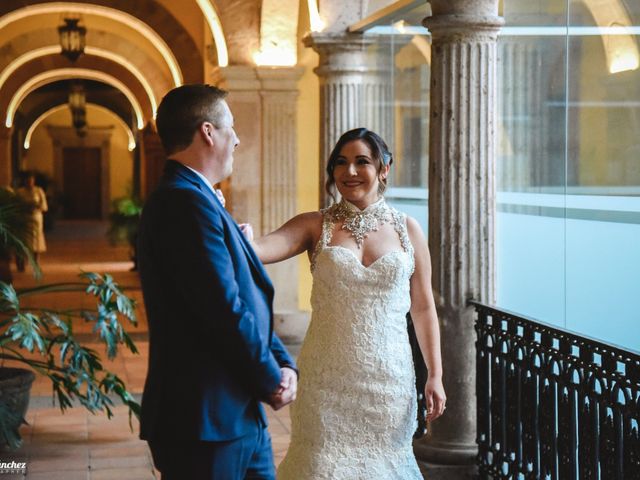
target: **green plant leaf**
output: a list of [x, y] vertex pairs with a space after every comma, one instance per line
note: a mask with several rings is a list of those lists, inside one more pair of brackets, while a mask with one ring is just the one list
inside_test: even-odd
[[33, 269], [35, 277], [40, 279], [41, 271], [37, 263], [34, 258], [33, 253], [28, 246], [31, 242], [34, 230], [33, 228], [34, 220], [32, 214], [32, 205], [22, 199], [11, 190], [4, 188], [0, 188], [0, 255], [8, 256], [14, 254], [20, 258], [28, 260]]
[[[140, 407], [121, 380], [111, 372], [104, 368], [100, 354], [94, 349], [82, 344], [74, 337], [71, 316], [80, 318], [93, 323], [97, 338], [105, 344], [107, 357], [115, 358], [121, 345], [134, 353], [138, 352], [135, 344], [124, 328], [122, 320], [136, 325], [135, 302], [127, 296], [110, 275], [102, 275], [92, 272], [82, 272], [80, 282], [57, 283], [15, 290], [10, 285], [0, 284], [0, 310], [5, 312], [4, 318], [0, 316], [0, 360], [5, 359], [15, 360], [31, 367], [39, 374], [47, 377], [51, 381], [53, 395], [62, 411], [71, 406], [75, 400], [92, 412], [104, 412], [108, 417], [112, 417], [113, 394], [128, 406], [130, 422], [133, 415], [138, 416]], [[76, 310], [58, 310], [50, 308], [21, 308], [20, 301], [23, 296], [46, 295], [69, 291], [82, 291], [96, 299], [95, 307]], [[21, 355], [21, 350], [40, 353], [41, 358]], [[0, 436], [4, 427], [2, 414], [0, 416]]]

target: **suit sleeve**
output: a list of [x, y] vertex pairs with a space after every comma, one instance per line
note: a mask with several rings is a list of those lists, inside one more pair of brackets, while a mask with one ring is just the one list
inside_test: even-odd
[[264, 398], [276, 390], [281, 379], [280, 367], [266, 341], [261, 336], [258, 321], [239, 296], [239, 286], [236, 280], [235, 269], [227, 247], [220, 214], [207, 198], [198, 192], [185, 190], [174, 190], [164, 204], [159, 217], [155, 220], [156, 243], [159, 247], [157, 254], [170, 266], [180, 295], [196, 316], [194, 328], [197, 334], [211, 339], [213, 344], [224, 342], [228, 362], [247, 368], [246, 376], [257, 389], [259, 394]]
[[277, 335], [274, 333], [272, 338], [271, 349], [274, 356], [280, 367], [287, 367], [293, 369], [299, 376], [299, 372], [295, 362], [286, 349]]

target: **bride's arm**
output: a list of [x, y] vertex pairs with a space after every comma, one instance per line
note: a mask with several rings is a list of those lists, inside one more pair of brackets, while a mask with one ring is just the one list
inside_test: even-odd
[[321, 228], [322, 216], [321, 212], [311, 212], [298, 215], [290, 220], [273, 232], [252, 241], [253, 246], [260, 260], [265, 264], [274, 263], [293, 257], [305, 251], [310, 251], [314, 248], [313, 241], [320, 236], [318, 230]]
[[420, 226], [415, 219], [408, 217], [407, 222], [408, 233], [414, 249], [415, 269], [410, 281], [411, 293], [411, 315], [419, 345], [428, 370], [428, 380], [425, 389], [429, 421], [433, 421], [443, 413], [446, 401], [446, 397], [442, 381], [443, 370], [442, 366], [439, 325], [436, 308], [431, 285], [431, 263], [428, 245]]

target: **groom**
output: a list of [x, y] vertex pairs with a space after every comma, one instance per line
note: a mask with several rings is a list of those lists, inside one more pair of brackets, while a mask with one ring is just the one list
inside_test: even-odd
[[273, 331], [272, 311], [273, 287], [263, 267], [236, 224], [217, 198], [212, 186], [231, 175], [234, 149], [240, 143], [233, 127], [233, 117], [225, 99], [226, 91], [208, 85], [194, 84], [175, 88], [163, 98], [157, 113], [158, 132], [169, 158], [160, 185], [147, 201], [140, 221], [139, 254], [141, 280], [149, 327], [149, 367], [142, 400], [141, 437], [148, 441], [155, 465], [164, 480], [210, 480], [271, 479], [275, 477], [270, 439], [261, 400], [278, 409], [295, 399], [297, 380], [295, 364]]

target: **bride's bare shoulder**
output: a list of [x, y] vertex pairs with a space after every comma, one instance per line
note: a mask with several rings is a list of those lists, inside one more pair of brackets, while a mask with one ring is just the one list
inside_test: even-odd
[[317, 211], [309, 212], [298, 214], [285, 223], [280, 229], [289, 231], [294, 230], [299, 232], [302, 230], [309, 233], [314, 234], [322, 229], [322, 213]]
[[293, 219], [297, 219], [297, 223], [304, 228], [309, 231], [313, 233], [319, 232], [322, 227], [323, 217], [322, 212], [318, 211], [313, 211], [300, 214]]
[[307, 212], [299, 214], [298, 217], [305, 220], [311, 222], [316, 221], [322, 221], [323, 215], [321, 211], [309, 211], [311, 212]]
[[319, 211], [308, 212], [302, 213], [294, 217], [288, 222], [289, 226], [293, 231], [297, 231], [300, 236], [306, 240], [304, 242], [307, 250], [312, 249], [316, 243], [321, 234], [322, 230], [323, 214]]

